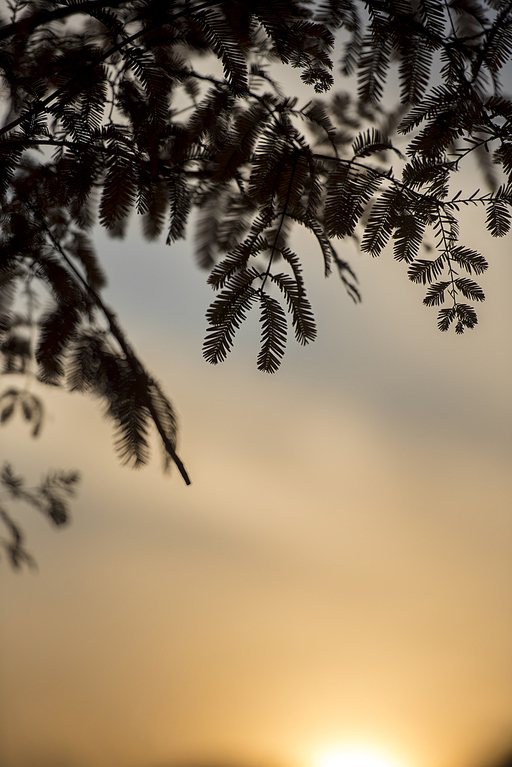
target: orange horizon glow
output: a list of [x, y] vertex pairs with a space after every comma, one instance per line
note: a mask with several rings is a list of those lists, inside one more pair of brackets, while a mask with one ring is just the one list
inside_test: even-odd
[[407, 767], [402, 762], [383, 750], [362, 744], [347, 744], [333, 747], [320, 751], [314, 759], [312, 767]]

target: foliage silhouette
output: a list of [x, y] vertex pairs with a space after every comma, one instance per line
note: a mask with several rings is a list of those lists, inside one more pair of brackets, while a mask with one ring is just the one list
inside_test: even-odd
[[[438, 329], [461, 333], [478, 323], [473, 303], [485, 299], [476, 278], [488, 268], [484, 256], [460, 243], [457, 213], [463, 205], [485, 206], [489, 233], [498, 238], [510, 231], [512, 196], [512, 100], [504, 93], [500, 79], [510, 64], [512, 45], [512, 0], [504, 0], [270, 0], [10, 0], [9, 17], [0, 28], [0, 63], [7, 114], [0, 132], [0, 337], [5, 372], [32, 375], [42, 382], [92, 394], [101, 399], [116, 428], [116, 449], [124, 462], [137, 467], [149, 459], [148, 433], [156, 427], [168, 466], [174, 462], [186, 483], [190, 481], [176, 450], [177, 422], [172, 404], [136, 354], [114, 314], [100, 298], [105, 279], [89, 234], [97, 218], [113, 237], [122, 236], [133, 210], [141, 217], [144, 236], [151, 241], [165, 232], [168, 245], [184, 237], [191, 212], [195, 210], [197, 262], [218, 294], [208, 310], [204, 357], [215, 364], [227, 358], [236, 331], [253, 307], [259, 306], [262, 338], [257, 364], [261, 371], [275, 373], [284, 355], [289, 315], [297, 342], [307, 345], [317, 334], [299, 257], [289, 249], [288, 236], [293, 224], [305, 227], [317, 239], [327, 275], [335, 267], [351, 299], [360, 300], [355, 274], [335, 250], [332, 239], [355, 237], [363, 250], [377, 257], [391, 241], [396, 259], [405, 263], [410, 280], [427, 286], [424, 305], [438, 307]], [[317, 95], [301, 106], [272, 80], [270, 65], [275, 61], [295, 67]], [[8, 422], [18, 404], [36, 434], [43, 416], [39, 399], [11, 386], [3, 395], [0, 419]], [[358, 99], [342, 93], [320, 98], [334, 84], [333, 44], [337, 31], [345, 38], [340, 73], [359, 77]], [[470, 156], [477, 158], [490, 191], [452, 192], [452, 177]], [[397, 108], [388, 112], [381, 106], [389, 73], [397, 69], [401, 97]], [[419, 258], [422, 241], [431, 232], [438, 252], [433, 258]], [[212, 75], [214, 58], [221, 63], [223, 75]], [[400, 151], [394, 132], [409, 143]], [[400, 167], [394, 173], [389, 157]]]
[[[75, 486], [79, 481], [79, 476], [77, 472], [49, 472], [42, 480], [38, 486], [31, 488], [26, 487], [24, 478], [15, 474], [9, 463], [5, 463], [0, 470], [0, 485], [11, 500], [24, 502], [41, 512], [56, 526], [61, 526], [67, 523], [69, 518], [69, 509], [67, 497], [74, 494]], [[0, 516], [9, 533], [9, 538], [2, 542], [13, 568], [20, 568], [23, 563], [34, 567], [35, 562], [24, 546], [24, 536], [19, 526], [13, 520], [11, 514], [0, 504]]]

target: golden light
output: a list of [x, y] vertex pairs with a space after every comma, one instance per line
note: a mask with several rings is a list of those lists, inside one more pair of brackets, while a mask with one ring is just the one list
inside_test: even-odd
[[399, 762], [383, 752], [362, 746], [349, 746], [330, 749], [320, 753], [314, 761], [314, 767], [401, 767]]

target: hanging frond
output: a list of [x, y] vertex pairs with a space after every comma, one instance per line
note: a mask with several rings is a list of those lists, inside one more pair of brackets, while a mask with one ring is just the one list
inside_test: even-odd
[[238, 273], [246, 271], [247, 263], [249, 258], [255, 256], [269, 248], [268, 240], [256, 234], [243, 242], [231, 253], [222, 260], [212, 271], [207, 281], [213, 288], [218, 289], [224, 288], [229, 280]]
[[410, 265], [408, 272], [408, 277], [412, 282], [424, 284], [431, 283], [441, 275], [445, 266], [445, 257], [442, 255], [434, 260], [429, 260], [419, 259]]
[[485, 296], [480, 286], [471, 279], [462, 277], [454, 280], [454, 283], [456, 287], [465, 297], [475, 301], [485, 301]]
[[478, 321], [474, 308], [468, 305], [457, 303], [453, 307], [440, 310], [438, 316], [438, 329], [445, 333], [449, 328], [452, 322], [456, 320], [455, 331], [458, 334], [462, 334], [465, 328], [471, 329], [474, 328]]
[[445, 26], [445, 17], [446, 7], [441, 0], [422, 0], [418, 5], [419, 16], [422, 22], [429, 31], [437, 35], [439, 35], [443, 33]]
[[493, 33], [486, 50], [483, 59], [483, 63], [493, 72], [497, 72], [503, 68], [510, 60], [510, 53], [512, 49], [512, 20], [510, 17], [503, 21], [493, 29]]
[[[441, 188], [447, 183], [450, 172], [455, 169], [455, 164], [444, 159], [428, 160], [421, 157], [412, 157], [402, 170], [402, 182], [413, 189], [418, 189], [429, 184], [429, 191]], [[428, 200], [423, 203], [427, 204]]]
[[367, 205], [382, 182], [382, 176], [368, 168], [357, 168], [347, 163], [338, 163], [328, 180], [327, 184], [324, 220], [326, 231], [329, 236], [342, 237], [351, 235], [365, 211]]
[[148, 200], [147, 209], [142, 217], [142, 233], [146, 240], [153, 241], [159, 237], [164, 229], [166, 216], [169, 204], [169, 197], [168, 188], [165, 182], [160, 181], [151, 185], [151, 193]]
[[108, 229], [112, 229], [117, 220], [126, 218], [135, 202], [137, 194], [137, 180], [138, 176], [136, 164], [137, 159], [131, 146], [129, 136], [117, 129], [111, 129], [107, 134], [108, 161], [106, 174], [99, 208], [100, 222]]
[[324, 264], [324, 274], [327, 278], [332, 272], [333, 250], [332, 244], [326, 234], [323, 226], [318, 222], [314, 216], [307, 215], [295, 220], [314, 234], [320, 247], [322, 253]]
[[47, 474], [41, 483], [34, 496], [39, 501], [40, 509], [55, 525], [59, 526], [65, 524], [69, 521], [69, 506], [66, 496], [73, 496], [75, 492], [76, 486], [80, 480], [80, 474], [75, 471], [69, 472], [55, 471]]
[[47, 315], [41, 320], [39, 342], [34, 356], [39, 366], [41, 380], [49, 382], [57, 382], [64, 374], [63, 358], [74, 338], [76, 330], [80, 320], [80, 314], [76, 306], [60, 305], [52, 312]]
[[451, 324], [454, 320], [456, 316], [456, 309], [457, 308], [453, 307], [441, 309], [438, 314], [438, 327], [440, 331], [445, 332], [448, 330]]
[[[216, 143], [217, 137], [224, 139], [227, 122], [227, 116], [231, 113], [235, 101], [233, 96], [227, 88], [217, 85], [208, 91], [204, 98], [197, 104], [187, 124], [187, 131], [183, 138], [190, 148], [190, 143], [207, 136], [212, 143]], [[179, 156], [174, 159], [179, 160]]]
[[433, 52], [431, 42], [419, 35], [410, 35], [406, 38], [407, 43], [404, 47], [400, 58], [399, 73], [401, 96], [402, 103], [409, 104], [418, 104], [424, 96], [429, 82], [432, 63]]
[[81, 331], [76, 334], [74, 342], [69, 354], [66, 370], [66, 381], [68, 389], [72, 392], [78, 392], [85, 393], [91, 391], [100, 395], [100, 385], [97, 380], [101, 378], [101, 370], [102, 362], [106, 354], [111, 354], [112, 350], [107, 348], [103, 335], [90, 331]]
[[261, 204], [269, 204], [277, 190], [281, 174], [286, 168], [290, 160], [291, 152], [287, 140], [275, 130], [265, 129], [259, 141], [252, 162], [251, 173], [249, 181], [248, 194], [251, 199]]
[[257, 204], [244, 193], [231, 193], [230, 189], [222, 195], [220, 204], [223, 208], [223, 215], [220, 219], [217, 234], [216, 244], [220, 252], [229, 252], [235, 250], [251, 230], [251, 235], [258, 236], [273, 219], [274, 213], [271, 205], [262, 210], [260, 214], [255, 216], [258, 209]]
[[244, 53], [240, 50], [240, 45], [232, 34], [229, 24], [223, 15], [220, 8], [210, 8], [204, 7], [200, 11], [196, 11], [194, 15], [194, 21], [201, 29], [209, 46], [222, 62], [226, 79], [241, 93], [247, 88], [247, 70]]
[[505, 235], [510, 231], [511, 221], [511, 213], [507, 204], [508, 203], [501, 199], [491, 199], [487, 204], [487, 210], [486, 225], [493, 237], [501, 237]]
[[307, 157], [300, 150], [296, 150], [288, 159], [281, 169], [276, 189], [277, 199], [280, 207], [283, 212], [289, 211], [299, 206], [303, 194], [308, 180], [310, 167]]
[[470, 306], [466, 304], [457, 303], [455, 309], [458, 322], [455, 329], [456, 333], [460, 334], [464, 332], [464, 328], [473, 329], [478, 322], [477, 316], [475, 310]]
[[211, 195], [203, 204], [197, 215], [195, 229], [195, 252], [197, 263], [201, 269], [211, 269], [216, 262], [216, 257], [218, 249], [219, 217], [219, 208], [222, 203], [217, 195]]
[[45, 283], [59, 305], [72, 305], [79, 306], [84, 303], [84, 296], [79, 286], [67, 268], [64, 267], [55, 256], [50, 256], [45, 254], [41, 254], [38, 259], [35, 269], [35, 275]]
[[323, 105], [317, 101], [311, 101], [301, 112], [311, 124], [319, 139], [323, 135], [335, 147], [338, 143], [338, 133]]
[[451, 287], [451, 281], [441, 281], [431, 285], [422, 303], [427, 306], [437, 306], [443, 303], [445, 299], [445, 291]]
[[149, 458], [149, 447], [148, 438], [150, 417], [147, 402], [146, 387], [140, 377], [135, 374], [127, 360], [112, 352], [100, 343], [96, 348], [99, 356], [91, 361], [96, 363], [96, 373], [91, 382], [92, 392], [101, 398], [105, 407], [105, 414], [114, 421], [114, 447], [122, 463], [137, 468], [146, 464]]
[[461, 266], [470, 274], [482, 274], [488, 269], [488, 264], [486, 260], [482, 255], [475, 251], [462, 246], [455, 246], [450, 251], [450, 258]]
[[[0, 135], [0, 194], [4, 195], [7, 191], [17, 169], [23, 153], [23, 146], [21, 142], [22, 137], [20, 133], [15, 132], [5, 137]], [[19, 141], [18, 147], [16, 145], [18, 139]]]
[[[149, 446], [148, 437], [151, 418], [149, 410], [149, 400], [153, 393], [152, 403], [158, 396], [151, 387], [147, 377], [140, 371], [135, 373], [131, 361], [117, 354], [102, 333], [81, 330], [77, 335], [70, 351], [66, 370], [68, 387], [71, 391], [88, 392], [99, 398], [104, 406], [104, 414], [114, 422], [114, 446], [123, 464], [137, 468], [144, 465], [149, 460]], [[156, 408], [162, 409], [161, 402]]]
[[299, 292], [305, 293], [305, 287], [303, 278], [301, 262], [298, 256], [286, 246], [281, 249], [281, 254], [284, 260], [291, 266], [296, 284]]
[[253, 280], [259, 276], [256, 270], [250, 269], [233, 276], [227, 286], [219, 295], [208, 309], [206, 316], [210, 326], [207, 331], [203, 347], [203, 355], [207, 361], [213, 364], [224, 361], [233, 344], [235, 332], [246, 318], [247, 312], [257, 298], [258, 292], [252, 285]]
[[364, 41], [362, 32], [362, 28], [358, 17], [355, 17], [355, 23], [351, 31], [351, 35], [344, 45], [343, 51], [340, 62], [340, 70], [342, 75], [347, 76], [351, 76], [356, 70], [360, 59]]
[[[121, 376], [114, 379], [108, 383], [116, 385], [108, 388], [108, 414], [115, 422], [114, 447], [122, 463], [137, 469], [146, 464], [149, 458], [149, 449], [148, 438], [150, 417], [145, 398], [140, 396], [136, 380], [128, 376], [126, 370], [121, 369]], [[113, 395], [117, 395], [114, 400]]]
[[399, 261], [405, 261], [410, 264], [416, 257], [423, 239], [426, 225], [426, 221], [422, 220], [417, 213], [407, 212], [397, 218], [398, 222], [395, 230], [393, 234], [394, 244], [394, 258]]
[[106, 278], [97, 258], [93, 245], [88, 236], [84, 233], [80, 231], [72, 231], [70, 242], [66, 243], [66, 251], [78, 260], [83, 266], [86, 276], [87, 282], [95, 289], [100, 289], [106, 285]]
[[285, 297], [292, 319], [296, 340], [303, 345], [315, 340], [317, 332], [314, 318], [311, 306], [303, 290], [303, 286], [291, 277], [285, 274], [270, 274], [270, 278], [279, 288]]
[[440, 113], [425, 127], [413, 138], [408, 147], [407, 154], [411, 156], [417, 154], [423, 157], [427, 160], [435, 161], [443, 158], [445, 153], [449, 146], [453, 145], [463, 132], [463, 130], [459, 124], [459, 104], [453, 104], [449, 111]]
[[352, 145], [352, 149], [354, 156], [359, 158], [371, 156], [373, 154], [390, 149], [394, 151], [402, 158], [401, 152], [394, 147], [390, 139], [382, 134], [377, 128], [371, 128], [364, 132], [359, 134]]
[[314, 67], [312, 66], [305, 70], [301, 75], [301, 80], [307, 85], [313, 85], [315, 93], [323, 93], [331, 88], [334, 83], [334, 79], [331, 73], [329, 72], [323, 67], [318, 66]]
[[287, 330], [286, 316], [282, 308], [278, 302], [263, 291], [259, 291], [258, 296], [261, 309], [261, 315], [260, 320], [262, 336], [260, 353], [258, 355], [257, 364], [258, 370], [270, 373], [276, 372], [280, 365], [285, 351]]
[[403, 212], [407, 213], [408, 207], [408, 198], [401, 188], [393, 186], [383, 192], [373, 204], [370, 211], [361, 244], [361, 249], [375, 257], [379, 256], [391, 237], [393, 231], [399, 224], [401, 220], [400, 215]]
[[502, 165], [504, 170], [509, 176], [509, 183], [512, 183], [512, 142], [502, 141], [500, 146], [495, 150], [493, 157], [493, 163]]
[[170, 208], [170, 224], [166, 241], [167, 246], [177, 240], [185, 237], [186, 231], [186, 226], [191, 205], [191, 197], [189, 188], [185, 179], [175, 177], [169, 180], [168, 193]]
[[457, 102], [457, 93], [452, 87], [442, 86], [436, 86], [431, 91], [422, 101], [411, 109], [402, 120], [397, 129], [399, 133], [406, 134], [418, 127], [426, 120], [435, 118], [442, 113], [448, 113], [456, 108]]
[[358, 62], [359, 69], [358, 76], [359, 84], [358, 93], [361, 101], [376, 104], [380, 101], [390, 62], [393, 41], [390, 29], [383, 16], [377, 13], [372, 13], [370, 24], [370, 33], [363, 39], [361, 51]]
[[248, 109], [241, 111], [236, 115], [232, 131], [223, 147], [215, 155], [215, 166], [212, 176], [213, 181], [224, 183], [234, 178], [239, 170], [240, 166], [250, 161], [255, 143], [270, 120], [271, 112], [264, 102], [258, 101], [250, 105]]

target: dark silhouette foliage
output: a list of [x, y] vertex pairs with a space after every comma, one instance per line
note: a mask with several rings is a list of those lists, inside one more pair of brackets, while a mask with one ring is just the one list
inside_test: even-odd
[[[9, 463], [5, 463], [0, 470], [0, 487], [9, 499], [27, 504], [34, 508], [48, 518], [53, 525], [58, 526], [65, 525], [69, 519], [69, 510], [68, 497], [73, 495], [80, 478], [78, 472], [50, 472], [43, 478], [38, 486], [31, 488], [27, 488], [24, 478], [15, 474]], [[24, 536], [18, 524], [14, 522], [11, 515], [2, 504], [0, 508], [0, 517], [8, 531], [9, 538], [0, 542], [6, 552], [13, 567], [18, 569], [24, 564], [34, 566], [35, 562], [25, 547]]]
[[[197, 262], [218, 294], [208, 310], [204, 357], [213, 364], [225, 360], [239, 326], [257, 306], [262, 327], [258, 369], [275, 373], [284, 355], [289, 320], [297, 342], [307, 345], [317, 334], [302, 272], [300, 253], [291, 252], [288, 240], [292, 226], [302, 226], [316, 237], [327, 275], [335, 267], [351, 299], [360, 300], [355, 274], [337, 252], [332, 240], [353, 236], [363, 250], [377, 256], [392, 242], [394, 258], [405, 263], [410, 280], [427, 286], [424, 305], [438, 308], [438, 329], [462, 333], [478, 323], [474, 305], [485, 298], [476, 280], [487, 268], [486, 258], [459, 241], [458, 212], [462, 206], [485, 206], [489, 233], [498, 238], [509, 232], [512, 200], [512, 101], [500, 84], [509, 71], [512, 46], [512, 2], [508, 0], [249, 0], [12, 0], [0, 30], [0, 67], [6, 113], [0, 133], [0, 341], [5, 373], [33, 374], [42, 382], [96, 395], [115, 426], [116, 448], [124, 462], [137, 467], [149, 459], [149, 431], [156, 427], [168, 465], [174, 463], [188, 484], [189, 478], [176, 450], [177, 421], [172, 404], [132, 348], [115, 315], [100, 298], [105, 279], [91, 239], [91, 228], [97, 220], [114, 237], [122, 236], [132, 213], [140, 215], [144, 235], [151, 240], [164, 234], [169, 245], [184, 236], [193, 210]], [[40, 400], [11, 386], [2, 396], [0, 421], [4, 422], [19, 408], [37, 434], [42, 418]], [[270, 70], [273, 61], [296, 67], [312, 92], [306, 105], [282, 93]], [[453, 176], [472, 155], [478, 162], [490, 191], [453, 192]], [[358, 98], [342, 93], [321, 97], [332, 87], [337, 66], [343, 75], [358, 75]], [[400, 91], [397, 109], [385, 110], [382, 105], [390, 73], [397, 71]], [[345, 41], [340, 63], [332, 58], [336, 33]], [[436, 254], [420, 258], [425, 237], [435, 240]]]

